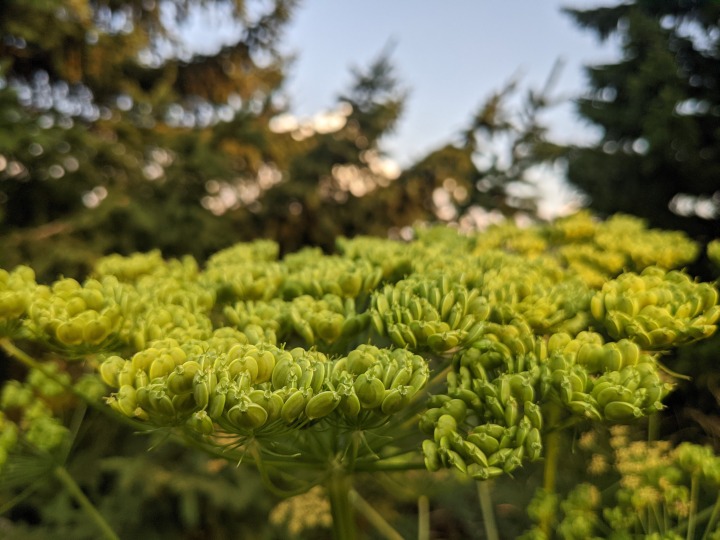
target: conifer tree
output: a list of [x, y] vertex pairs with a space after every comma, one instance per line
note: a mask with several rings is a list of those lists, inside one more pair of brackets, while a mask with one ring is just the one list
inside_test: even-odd
[[584, 10], [570, 9], [565, 10], [581, 28], [594, 32], [602, 41], [616, 35], [621, 45], [621, 58], [616, 63], [587, 67], [590, 90], [577, 104], [581, 116], [603, 130], [601, 140], [591, 148], [574, 148], [569, 157], [569, 180], [590, 195], [590, 207], [604, 214], [620, 211], [647, 218], [653, 226], [684, 229], [695, 235], [716, 235], [720, 224], [720, 132], [720, 4], [710, 0], [637, 0], [633, 2]]
[[[40, 262], [38, 271], [75, 273], [77, 266], [104, 252], [161, 248], [168, 254], [191, 253], [197, 256], [234, 241], [228, 233], [234, 225], [218, 219], [200, 204], [209, 182], [216, 178], [254, 177], [264, 159], [268, 119], [276, 112], [273, 99], [282, 83], [286, 60], [276, 50], [280, 34], [294, 7], [294, 0], [156, 2], [152, 0], [105, 1], [97, 0], [30, 2], [11, 0], [0, 3], [0, 165], [0, 216], [3, 233], [0, 263], [6, 266], [45, 255], [47, 268]], [[235, 38], [212, 54], [193, 53], [184, 37], [184, 24], [204, 13], [215, 13], [236, 25]]]

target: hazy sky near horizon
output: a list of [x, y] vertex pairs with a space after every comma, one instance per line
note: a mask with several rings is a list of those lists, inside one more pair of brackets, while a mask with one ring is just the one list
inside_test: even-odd
[[[529, 89], [541, 90], [558, 60], [564, 64], [550, 96], [561, 103], [547, 111], [541, 119], [550, 130], [550, 139], [563, 143], [588, 143], [600, 134], [577, 116], [572, 100], [588, 89], [583, 66], [615, 62], [620, 56], [619, 42], [614, 38], [602, 44], [592, 33], [578, 28], [570, 17], [561, 12], [562, 7], [588, 8], [618, 4], [620, 0], [365, 0], [302, 0], [281, 38], [281, 51], [295, 58], [287, 69], [284, 92], [288, 99], [289, 112], [302, 121], [337, 107], [337, 98], [352, 84], [351, 69], [368, 67], [389, 45], [396, 75], [408, 93], [405, 110], [395, 130], [381, 141], [381, 150], [404, 169], [437, 148], [456, 140], [483, 102], [515, 77], [520, 79], [518, 97]], [[220, 11], [211, 11], [207, 17], [196, 17], [183, 30], [196, 52], [212, 53], [221, 43], [235, 41], [238, 31]], [[537, 170], [533, 180], [539, 189], [542, 211], [551, 216], [574, 202], [575, 196], [563, 181], [564, 172], [561, 168]]]
[[563, 6], [584, 8], [617, 3], [613, 0], [458, 0], [442, 2], [438, 0], [304, 0], [288, 26], [283, 41], [283, 51], [296, 55], [286, 85], [292, 113], [303, 118], [333, 107], [339, 94], [349, 87], [352, 79], [350, 68], [368, 66], [390, 43], [397, 76], [409, 93], [404, 114], [395, 132], [385, 139], [383, 147], [404, 166], [452, 139], [470, 122], [471, 116], [491, 93], [501, 88], [514, 76], [520, 75], [520, 90], [542, 88], [557, 60], [565, 62], [552, 95], [565, 100], [565, 104], [554, 108], [546, 115], [552, 136], [564, 142], [593, 140], [595, 133], [576, 116], [570, 100], [586, 88], [582, 65], [610, 62], [619, 56], [617, 42], [600, 43], [593, 34], [580, 29], [561, 10]]

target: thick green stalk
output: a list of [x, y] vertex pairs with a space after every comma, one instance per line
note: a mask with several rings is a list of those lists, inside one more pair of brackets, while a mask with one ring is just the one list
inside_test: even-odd
[[477, 481], [476, 483], [486, 536], [487, 540], [499, 540], [499, 536], [494, 514], [490, 489], [489, 481]]
[[[558, 427], [560, 416], [562, 411], [557, 404], [550, 403], [547, 408], [546, 421], [545, 444], [545, 459], [543, 473], [543, 488], [548, 495], [554, 495], [556, 488], [556, 483], [559, 454], [561, 440], [561, 431]], [[540, 522], [540, 527], [547, 538], [552, 538], [552, 521], [554, 516], [548, 515], [544, 515]]]
[[119, 540], [119, 538], [95, 507], [86, 496], [64, 467], [58, 466], [53, 470], [54, 475], [63, 485], [73, 497], [80, 506], [93, 521], [102, 533], [103, 537], [108, 540]]
[[557, 428], [557, 421], [561, 412], [558, 406], [554, 404], [549, 404], [547, 411], [547, 426], [545, 436], [545, 458], [543, 474], [543, 487], [547, 493], [552, 494], [555, 492], [556, 484], [556, 478], [559, 455], [561, 430]]
[[429, 500], [427, 496], [421, 495], [418, 499], [418, 540], [430, 540], [430, 519]]
[[333, 531], [335, 540], [356, 540], [356, 526], [354, 516], [353, 507], [350, 502], [350, 494], [352, 483], [352, 477], [342, 470], [339, 470], [332, 473], [326, 484], [327, 490], [331, 505], [331, 510], [333, 521]]

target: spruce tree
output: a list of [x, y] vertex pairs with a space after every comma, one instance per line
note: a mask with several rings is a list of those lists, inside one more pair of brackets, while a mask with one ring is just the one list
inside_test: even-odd
[[619, 211], [644, 217], [652, 226], [684, 229], [697, 236], [716, 236], [720, 228], [720, 30], [720, 3], [710, 0], [637, 0], [633, 2], [584, 10], [574, 9], [565, 10], [581, 28], [594, 32], [602, 41], [616, 35], [621, 45], [622, 53], [619, 62], [586, 68], [591, 90], [577, 104], [582, 117], [602, 130], [601, 141], [590, 147], [574, 148], [569, 155], [568, 180], [589, 194], [591, 208], [605, 215]]

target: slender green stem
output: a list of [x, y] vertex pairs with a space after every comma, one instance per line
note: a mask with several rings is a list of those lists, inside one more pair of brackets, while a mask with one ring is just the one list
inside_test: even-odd
[[706, 540], [713, 528], [720, 512], [720, 495], [719, 493], [712, 510], [712, 512], [701, 540]]
[[430, 522], [429, 499], [426, 495], [421, 495], [418, 499], [418, 540], [430, 540]]
[[119, 540], [119, 538], [95, 507], [86, 496], [64, 467], [58, 466], [53, 471], [54, 475], [63, 485], [74, 498], [80, 506], [94, 522], [103, 535], [107, 540]]
[[650, 531], [649, 531], [647, 519], [647, 509], [641, 509], [637, 511], [637, 515], [639, 524], [642, 529], [643, 535], [648, 535]]
[[476, 481], [478, 496], [481, 508], [486, 536], [487, 540], [499, 540], [499, 535], [495, 518], [490, 489], [490, 481]]
[[657, 412], [652, 414], [648, 418], [648, 443], [659, 439], [660, 425], [660, 417]]
[[344, 471], [339, 470], [332, 473], [327, 481], [327, 490], [331, 505], [331, 509], [333, 520], [333, 531], [335, 540], [356, 540], [356, 531], [353, 508], [350, 502], [349, 496], [351, 488], [351, 476], [347, 475]]
[[33, 482], [33, 483], [24, 489], [17, 495], [8, 501], [0, 507], [0, 515], [3, 515], [15, 506], [31, 495], [37, 488], [37, 482]]
[[653, 503], [651, 507], [652, 513], [652, 518], [653, 516], [655, 526], [651, 528], [651, 532], [655, 532], [658, 531], [662, 533], [664, 530], [663, 523], [662, 523], [660, 515], [658, 511], [658, 503]]
[[403, 540], [403, 537], [368, 503], [354, 490], [350, 490], [349, 495], [350, 502], [378, 531], [382, 536], [388, 540]]
[[360, 472], [391, 471], [425, 470], [426, 470], [425, 462], [416, 462], [400, 461], [396, 462], [390, 461], [373, 461], [365, 463], [361, 462], [355, 465], [354, 470]]
[[688, 527], [686, 537], [687, 540], [693, 539], [698, 517], [697, 514], [697, 510], [699, 494], [700, 480], [699, 473], [693, 473], [691, 480], [691, 489], [690, 508], [688, 522]]
[[[711, 516], [716, 512], [714, 506], [710, 507], [706, 507], [701, 511], [696, 513], [696, 518], [695, 520], [696, 524], [703, 522]], [[673, 528], [668, 531], [679, 535], [686, 531], [689, 525], [689, 521], [683, 521]]]

